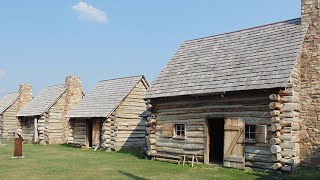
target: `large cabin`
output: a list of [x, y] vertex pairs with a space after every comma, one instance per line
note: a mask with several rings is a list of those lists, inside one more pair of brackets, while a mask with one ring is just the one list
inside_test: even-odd
[[141, 148], [145, 147], [145, 121], [142, 121], [139, 115], [145, 111], [145, 102], [143, 98], [149, 86], [144, 76], [135, 76], [122, 78], [99, 81], [97, 85], [75, 106], [67, 116], [70, 120], [70, 126], [71, 132], [68, 141], [71, 144], [76, 144], [103, 150], [111, 150], [116, 151], [128, 148]]
[[300, 164], [316, 166], [320, 166], [319, 146], [320, 142], [320, 110], [320, 47], [320, 5], [318, 0], [302, 0], [302, 14], [300, 18], [266, 25], [224, 34], [191, 40], [184, 42], [153, 83], [145, 97], [148, 103], [149, 114], [143, 117], [148, 122], [147, 133], [149, 156], [162, 160], [170, 160], [178, 156], [197, 156], [203, 163], [220, 163], [227, 167], [243, 169], [248, 168], [264, 170], [274, 170], [291, 171]]
[[46, 145], [47, 144], [61, 144], [66, 143], [69, 135], [69, 127], [68, 123], [69, 119], [65, 117], [67, 114], [83, 96], [80, 78], [76, 76], [68, 76], [65, 80], [65, 84], [56, 85], [47, 87], [43, 90], [23, 108], [15, 115], [18, 119], [18, 128], [17, 132], [21, 134], [23, 138], [25, 143], [33, 143]]

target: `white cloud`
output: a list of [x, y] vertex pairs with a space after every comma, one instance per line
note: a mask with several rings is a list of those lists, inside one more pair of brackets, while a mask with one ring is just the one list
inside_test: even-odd
[[72, 7], [73, 10], [79, 13], [79, 19], [91, 20], [92, 21], [103, 23], [107, 22], [107, 16], [105, 12], [90, 5], [84, 2], [80, 1], [80, 2]]
[[0, 69], [0, 78], [4, 77], [6, 75], [6, 71], [2, 69]]

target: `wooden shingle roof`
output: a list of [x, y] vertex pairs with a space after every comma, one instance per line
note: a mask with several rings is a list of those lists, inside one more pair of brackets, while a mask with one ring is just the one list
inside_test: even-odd
[[140, 81], [145, 76], [132, 76], [134, 77], [129, 77], [107, 80], [99, 81], [95, 88], [94, 88], [87, 94], [84, 97], [69, 113], [67, 117], [73, 118], [78, 117], [83, 117], [87, 118], [96, 117], [108, 117], [110, 113], [112, 113], [129, 94], [133, 89]]
[[59, 98], [63, 95], [66, 90], [65, 86], [63, 85], [57, 85], [53, 86], [50, 86], [45, 89], [38, 95], [33, 99], [22, 109], [18, 112], [16, 116], [36, 116], [41, 115], [49, 110]]
[[296, 61], [305, 36], [306, 30], [300, 26], [300, 19], [290, 20], [229, 33], [197, 39], [184, 42], [172, 58], [152, 84], [145, 98], [150, 98], [167, 97], [185, 95], [196, 95], [214, 93], [220, 93], [234, 91], [285, 87], [288, 81], [291, 72]]
[[19, 97], [19, 93], [11, 93], [6, 95], [0, 99], [0, 114], [1, 114], [5, 111], [13, 104], [17, 101]]

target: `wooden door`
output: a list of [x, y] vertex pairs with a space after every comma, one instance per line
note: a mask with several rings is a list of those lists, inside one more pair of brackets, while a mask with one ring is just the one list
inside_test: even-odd
[[240, 119], [226, 119], [224, 128], [225, 132], [224, 145], [224, 166], [229, 167], [240, 169], [244, 169], [245, 168], [244, 147], [244, 133], [245, 123]]
[[100, 120], [92, 120], [92, 147], [98, 146], [100, 141]]

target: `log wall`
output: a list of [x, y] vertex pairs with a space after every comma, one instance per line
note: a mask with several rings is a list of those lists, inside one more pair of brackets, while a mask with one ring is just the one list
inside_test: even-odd
[[270, 103], [270, 112], [272, 116], [272, 123], [271, 130], [273, 133], [273, 137], [270, 139], [271, 149], [275, 163], [272, 167], [272, 169], [286, 171], [291, 171], [300, 164], [300, 148], [299, 141], [300, 125], [302, 121], [300, 117], [300, 111], [301, 107], [299, 99], [299, 84], [300, 80], [299, 67], [300, 69], [298, 62], [294, 67], [291, 75], [286, 89], [280, 90], [278, 94], [274, 94], [270, 95], [270, 99], [275, 102]]
[[[33, 143], [34, 139], [34, 118], [32, 117], [28, 117], [22, 118], [24, 117], [19, 117], [18, 122], [19, 122], [18, 125], [18, 132], [22, 133], [22, 136], [24, 140], [24, 143]], [[30, 125], [28, 126], [25, 125], [25, 121], [26, 121], [28, 120], [30, 121]]]
[[[2, 122], [0, 126], [2, 125], [2, 138], [5, 139], [14, 139], [14, 132], [16, 132], [18, 126], [17, 125], [17, 120], [15, 116], [18, 111], [18, 101], [15, 102], [15, 103], [10, 106], [7, 110], [3, 112], [2, 117]], [[1, 134], [0, 136], [1, 138]]]
[[70, 119], [69, 123], [70, 135], [68, 139], [69, 144], [70, 143], [77, 142], [83, 144], [81, 145], [85, 145], [86, 143], [86, 125], [87, 119], [75, 118], [71, 119]]
[[[143, 97], [147, 90], [147, 85], [140, 81], [127, 97], [121, 103], [108, 117], [95, 118], [95, 120], [100, 120], [101, 124], [100, 142], [99, 147], [102, 150], [112, 151], [117, 151], [122, 149], [131, 148], [137, 148], [145, 146], [145, 121], [140, 118], [140, 114], [145, 111], [145, 102]], [[84, 145], [89, 145], [86, 141], [87, 132], [86, 123], [91, 120], [87, 118], [72, 118], [69, 122], [69, 126], [70, 132], [68, 140], [69, 143], [75, 142], [80, 143]]]
[[64, 94], [50, 109], [48, 113], [49, 113], [48, 122], [48, 139], [49, 137], [48, 143], [51, 144], [60, 144], [65, 143], [65, 141], [63, 137], [65, 133], [68, 133], [65, 131], [68, 131], [68, 123], [66, 122], [65, 113], [65, 106], [66, 102], [65, 97], [66, 99], [66, 94]]
[[111, 125], [111, 130], [115, 130], [115, 133], [110, 135], [114, 135], [114, 143], [110, 148], [116, 151], [121, 149], [132, 148], [136, 148], [145, 147], [145, 122], [140, 118], [140, 114], [144, 112], [146, 108], [145, 103], [143, 97], [147, 90], [147, 88], [141, 80], [132, 91], [125, 99], [115, 111], [114, 113], [116, 117], [114, 121]]
[[[234, 93], [227, 93], [222, 95], [202, 96], [197, 97], [193, 96], [151, 99], [148, 104], [149, 108], [153, 113], [148, 119], [147, 136], [149, 149], [148, 154], [152, 155], [156, 153], [158, 154], [181, 155], [192, 152], [201, 154], [199, 159], [206, 160], [206, 120], [233, 118], [241, 118], [246, 124], [255, 125], [267, 125], [268, 132], [265, 143], [247, 143], [245, 148], [246, 166], [256, 168], [268, 169], [273, 165], [272, 156], [269, 145], [267, 141], [271, 138], [272, 134], [269, 130], [272, 123], [269, 107], [270, 100], [269, 97], [270, 93], [278, 92], [278, 90], [269, 90], [264, 91], [246, 91]], [[173, 136], [169, 137], [166, 131], [171, 128], [174, 123], [181, 123], [186, 124], [186, 135], [185, 139], [175, 139]]]

